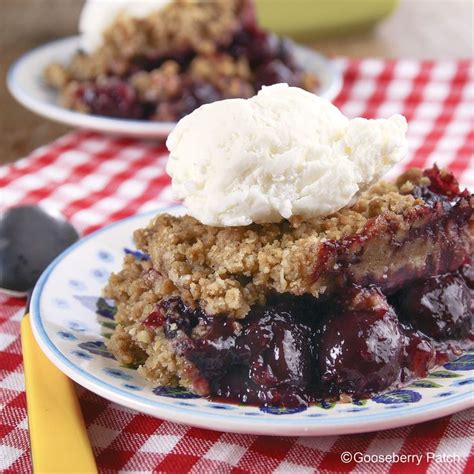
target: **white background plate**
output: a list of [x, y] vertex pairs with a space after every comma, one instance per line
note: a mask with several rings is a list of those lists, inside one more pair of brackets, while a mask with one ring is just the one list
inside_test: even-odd
[[[112, 319], [95, 314], [95, 302], [108, 278], [109, 273], [120, 269], [125, 248], [134, 249], [131, 237], [134, 230], [147, 224], [153, 215], [149, 213], [120, 221], [81, 240], [58, 257], [43, 274], [34, 291], [31, 304], [31, 318], [34, 335], [42, 349], [54, 364], [79, 384], [108, 399], [145, 413], [168, 420], [221, 431], [274, 435], [334, 435], [386, 429], [419, 422], [443, 416], [473, 406], [474, 350], [462, 356], [460, 361], [449, 364], [410, 386], [357, 404], [342, 404], [314, 406], [302, 411], [290, 410], [262, 411], [255, 407], [213, 402], [200, 398], [184, 398], [186, 394], [158, 388], [146, 383], [134, 370], [119, 365], [104, 348], [104, 331], [110, 333]], [[182, 213], [182, 208], [176, 207], [165, 210], [173, 214]]]
[[[52, 42], [32, 50], [19, 58], [9, 71], [7, 79], [8, 88], [14, 97], [24, 106], [40, 115], [67, 125], [110, 133], [141, 137], [162, 137], [168, 135], [174, 127], [175, 122], [152, 122], [141, 120], [132, 120], [111, 118], [80, 113], [67, 109], [59, 104], [56, 91], [46, 84], [43, 78], [43, 71], [48, 64], [55, 62], [67, 64], [79, 47], [79, 37], [70, 37]], [[342, 85], [342, 74], [333, 63], [319, 53], [299, 45], [295, 45], [294, 51], [297, 63], [303, 65], [305, 69], [316, 73], [321, 83], [319, 95], [331, 100], [338, 94]]]

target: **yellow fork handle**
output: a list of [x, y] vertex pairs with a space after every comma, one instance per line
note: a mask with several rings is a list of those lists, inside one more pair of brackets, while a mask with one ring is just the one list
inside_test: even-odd
[[32, 334], [29, 315], [25, 315], [21, 323], [21, 336], [26, 388], [29, 429], [33, 466], [35, 473], [96, 473], [97, 469], [80, 408], [73, 382], [50, 362], [38, 346]]

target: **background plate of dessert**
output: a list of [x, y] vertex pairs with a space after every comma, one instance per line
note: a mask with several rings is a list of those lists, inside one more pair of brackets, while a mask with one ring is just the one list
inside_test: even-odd
[[153, 1], [133, 3], [133, 9], [128, 2], [99, 2], [89, 0], [83, 9], [79, 27], [81, 35], [57, 40], [26, 53], [11, 67], [7, 80], [10, 92], [24, 106], [45, 117], [71, 126], [139, 137], [167, 136], [180, 118], [205, 103], [232, 97], [251, 97], [264, 85], [285, 82], [301, 87], [332, 101], [342, 87], [342, 75], [335, 64], [317, 52], [261, 29], [257, 22], [253, 2], [244, 0], [190, 3], [185, 7], [174, 2]]

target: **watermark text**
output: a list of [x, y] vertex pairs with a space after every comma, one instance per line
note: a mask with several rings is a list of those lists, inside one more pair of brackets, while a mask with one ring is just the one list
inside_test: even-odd
[[459, 461], [460, 457], [455, 454], [438, 454], [434, 452], [428, 452], [421, 454], [400, 454], [396, 453], [382, 454], [370, 454], [359, 452], [353, 453], [346, 451], [341, 454], [341, 461], [346, 464], [351, 462], [362, 463], [386, 463], [393, 464], [391, 463], [412, 464], [418, 466], [423, 462], [450, 463]]

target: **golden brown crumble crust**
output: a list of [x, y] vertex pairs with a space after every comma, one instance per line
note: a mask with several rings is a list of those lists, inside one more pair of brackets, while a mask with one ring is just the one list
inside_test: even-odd
[[[138, 248], [150, 255], [153, 267], [160, 275], [160, 282], [166, 282], [166, 292], [180, 295], [188, 304], [195, 305], [197, 301], [209, 315], [224, 313], [229, 316], [244, 317], [254, 303], [264, 303], [266, 294], [270, 291], [296, 294], [310, 293], [316, 296], [325, 291], [325, 280], [314, 282], [313, 274], [315, 257], [325, 241], [336, 240], [362, 232], [369, 221], [392, 222], [402, 226], [404, 213], [425, 202], [408, 194], [414, 185], [424, 181], [420, 170], [411, 170], [394, 183], [380, 182], [362, 195], [353, 206], [312, 222], [302, 222], [295, 218], [292, 222], [284, 221], [279, 224], [253, 225], [245, 227], [220, 228], [203, 225], [191, 216], [179, 217], [163, 214], [153, 219], [147, 228], [136, 231], [134, 237]], [[113, 286], [116, 277], [112, 277], [109, 288]]]
[[151, 265], [148, 261], [137, 262], [133, 256], [127, 255], [124, 260], [124, 267], [121, 272], [111, 275], [108, 285], [105, 291], [105, 295], [114, 299], [117, 306], [117, 312], [115, 318], [117, 325], [111, 337], [107, 342], [108, 347], [114, 355], [121, 363], [139, 365], [138, 371], [141, 375], [157, 384], [175, 386], [180, 382], [182, 386], [190, 388], [194, 386], [197, 377], [196, 370], [187, 360], [177, 354], [171, 342], [165, 337], [163, 328], [153, 329], [148, 328], [143, 322], [150, 313], [156, 308], [156, 304], [164, 297], [170, 297], [173, 293], [173, 288], [166, 279], [156, 278], [156, 273], [152, 269]]

